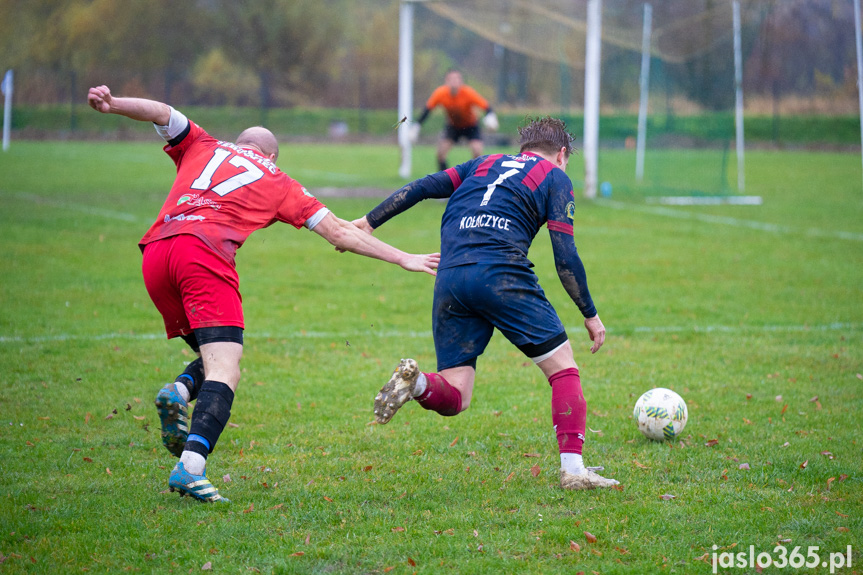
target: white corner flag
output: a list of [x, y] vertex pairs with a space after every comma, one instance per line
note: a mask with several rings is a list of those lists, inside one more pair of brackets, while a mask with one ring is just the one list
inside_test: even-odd
[[11, 123], [12, 102], [13, 84], [13, 72], [11, 69], [6, 72], [2, 82], [0, 88], [5, 96], [4, 103], [2, 146], [3, 151], [8, 150], [9, 146]]

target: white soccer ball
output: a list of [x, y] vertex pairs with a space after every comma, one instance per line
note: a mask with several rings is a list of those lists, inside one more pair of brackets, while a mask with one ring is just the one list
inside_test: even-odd
[[637, 423], [640, 432], [649, 439], [657, 441], [672, 440], [678, 437], [685, 427], [688, 417], [688, 411], [685, 401], [676, 392], [663, 388], [655, 388], [644, 393], [637, 401], [634, 408], [633, 416]]

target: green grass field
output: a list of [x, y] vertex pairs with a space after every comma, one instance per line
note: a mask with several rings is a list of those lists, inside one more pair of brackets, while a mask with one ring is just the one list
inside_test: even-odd
[[[609, 340], [594, 357], [579, 315], [557, 280], [546, 232], [541, 231], [530, 254], [540, 281], [569, 329], [589, 406], [586, 461], [621, 481], [622, 490], [570, 493], [557, 487], [558, 454], [550, 417], [550, 389], [540, 372], [498, 334], [480, 361], [472, 408], [455, 418], [442, 418], [411, 403], [387, 426], [372, 425], [372, 399], [401, 357], [416, 357], [425, 371], [435, 369], [431, 330], [432, 278], [334, 250], [313, 233], [280, 225], [255, 233], [237, 255], [247, 324], [243, 376], [230, 423], [209, 463], [209, 477], [233, 503], [225, 507], [203, 505], [167, 492], [167, 476], [175, 460], [161, 447], [153, 396], [191, 360], [184, 343], [167, 340], [140, 278], [138, 240], [158, 211], [173, 177], [173, 164], [153, 143], [16, 143], [0, 157], [0, 245], [3, 253], [0, 317], [0, 573], [152, 572], [275, 573], [710, 573], [712, 552], [765, 552], [778, 559], [777, 543], [805, 555], [815, 545], [822, 560], [851, 546], [852, 572], [860, 572], [863, 519], [863, 200], [859, 154], [752, 152], [747, 155], [747, 193], [764, 197], [762, 206], [667, 207], [644, 201], [656, 191], [633, 184], [633, 152], [603, 151], [600, 178], [614, 183], [614, 195], [592, 202], [577, 198], [576, 239]], [[308, 187], [398, 187], [397, 151], [390, 146], [284, 146], [278, 164]], [[657, 386], [674, 388], [688, 401], [689, 421], [682, 441], [661, 445], [642, 439], [630, 415], [639, 394]], [[408, 251], [435, 251], [443, 203], [426, 202], [381, 229], [378, 236]], [[719, 166], [715, 152], [665, 152], [648, 155], [648, 167], [679, 159], [671, 172], [691, 189], [698, 189], [698, 162]], [[325, 199], [341, 218], [361, 217], [376, 199]], [[414, 156], [417, 175], [433, 169], [433, 149], [423, 146]], [[577, 159], [568, 170], [574, 182], [583, 180]]]

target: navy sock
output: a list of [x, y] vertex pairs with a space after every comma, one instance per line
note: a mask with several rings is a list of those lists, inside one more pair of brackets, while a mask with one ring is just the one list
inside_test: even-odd
[[[199, 453], [212, 453], [215, 446], [229, 419], [234, 395], [233, 391], [225, 383], [209, 380], [205, 380], [202, 384], [191, 420], [190, 433], [185, 449]], [[198, 436], [207, 442], [193, 440], [193, 436]]]
[[204, 381], [204, 375], [203, 360], [199, 357], [188, 365], [182, 374], [177, 377], [175, 382], [184, 385], [189, 392], [190, 397], [189, 401], [196, 401]]

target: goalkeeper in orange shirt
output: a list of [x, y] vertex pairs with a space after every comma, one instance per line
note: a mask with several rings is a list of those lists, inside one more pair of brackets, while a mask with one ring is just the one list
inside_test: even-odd
[[442, 106], [446, 113], [446, 124], [437, 148], [437, 158], [441, 172], [447, 168], [447, 156], [452, 147], [462, 138], [466, 138], [474, 158], [481, 156], [483, 152], [483, 144], [475, 108], [481, 108], [486, 112], [483, 121], [484, 126], [493, 131], [498, 130], [498, 120], [489, 103], [475, 90], [465, 84], [460, 70], [450, 69], [445, 76], [445, 83], [434, 90], [427, 102], [424, 110], [416, 122], [411, 125], [410, 137], [414, 144], [418, 139], [421, 126], [435, 107]]

